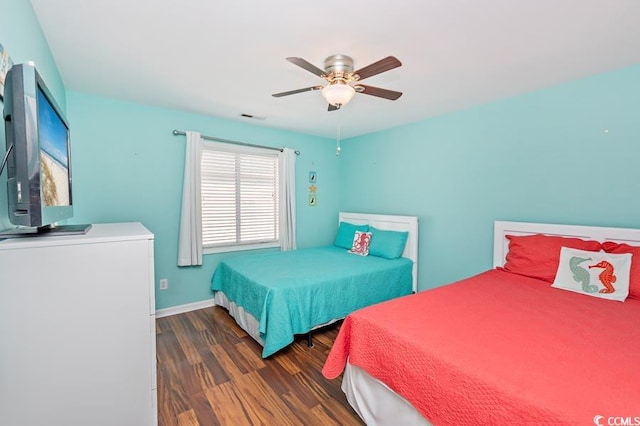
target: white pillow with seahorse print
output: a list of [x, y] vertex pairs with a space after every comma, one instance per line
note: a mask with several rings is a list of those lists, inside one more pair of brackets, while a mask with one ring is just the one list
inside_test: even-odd
[[624, 301], [629, 294], [630, 271], [632, 254], [615, 254], [587, 251], [561, 247], [559, 266], [552, 287], [610, 300]]

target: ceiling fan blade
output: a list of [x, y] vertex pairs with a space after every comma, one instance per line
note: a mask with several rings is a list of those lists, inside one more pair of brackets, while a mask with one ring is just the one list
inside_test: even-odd
[[271, 95], [274, 97], [281, 97], [290, 95], [304, 92], [311, 91], [319, 90], [323, 88], [323, 86], [312, 86], [310, 87], [304, 88], [290, 91], [273, 94]]
[[362, 88], [362, 90], [356, 90], [360, 93], [383, 98], [390, 100], [396, 100], [402, 96], [402, 92], [399, 92], [381, 88], [365, 85], [358, 84], [355, 88]]
[[358, 74], [360, 76], [360, 80], [362, 80], [370, 77], [387, 71], [398, 67], [403, 64], [396, 58], [392, 56], [387, 57], [354, 72], [354, 74]]
[[328, 105], [328, 109], [329, 113], [331, 111], [335, 111], [339, 109], [340, 109], [340, 107], [330, 104]]
[[324, 71], [302, 58], [296, 57], [287, 57], [286, 60], [312, 73], [318, 76], [322, 77], [326, 74]]

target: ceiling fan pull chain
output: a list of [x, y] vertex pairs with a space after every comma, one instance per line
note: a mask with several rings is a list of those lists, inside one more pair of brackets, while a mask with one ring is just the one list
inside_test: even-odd
[[340, 156], [339, 155], [341, 151], [340, 142], [340, 127], [338, 124], [337, 129], [337, 141], [336, 156]]

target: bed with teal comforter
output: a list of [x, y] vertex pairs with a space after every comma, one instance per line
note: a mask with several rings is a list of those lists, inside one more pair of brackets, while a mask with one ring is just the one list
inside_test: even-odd
[[357, 309], [412, 293], [412, 261], [404, 258], [390, 260], [374, 256], [357, 256], [340, 247], [329, 246], [284, 252], [243, 255], [227, 259], [219, 264], [212, 278], [212, 291], [223, 291], [229, 300], [240, 306], [258, 321], [260, 336], [264, 343], [262, 356], [266, 358], [294, 341], [294, 335], [307, 333], [317, 326], [346, 316]]

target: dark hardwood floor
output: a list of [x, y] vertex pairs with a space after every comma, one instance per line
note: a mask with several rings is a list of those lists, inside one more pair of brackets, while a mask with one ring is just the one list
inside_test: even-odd
[[157, 319], [158, 415], [159, 426], [182, 425], [360, 425], [364, 424], [350, 407], [340, 387], [341, 379], [327, 380], [321, 375], [321, 368], [337, 333], [338, 326], [332, 326], [314, 334], [314, 348], [308, 348], [305, 339], [301, 337], [293, 344], [267, 359], [260, 358], [262, 347], [240, 329], [224, 308], [212, 307], [177, 315]]

